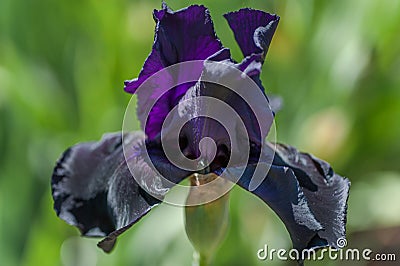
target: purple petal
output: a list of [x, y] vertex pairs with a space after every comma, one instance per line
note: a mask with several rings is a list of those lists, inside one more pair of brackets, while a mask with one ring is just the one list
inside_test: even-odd
[[207, 60], [212, 61], [221, 61], [228, 60], [232, 62], [230, 50], [229, 48], [223, 48], [211, 56], [207, 58]]
[[264, 92], [264, 88], [259, 77], [263, 63], [274, 33], [279, 21], [279, 16], [270, 14], [262, 11], [245, 8], [235, 12], [231, 12], [223, 16], [227, 19], [229, 25], [234, 33], [235, 38], [245, 57], [236, 67], [249, 76], [259, 85], [260, 89]]
[[[155, 38], [152, 50], [150, 54], [146, 60], [138, 78], [130, 81], [125, 81], [125, 91], [131, 93], [135, 93], [138, 87], [153, 74], [171, 65], [181, 62], [192, 60], [202, 60], [206, 59], [221, 49], [222, 45], [215, 34], [212, 21], [208, 10], [203, 6], [194, 5], [174, 12], [163, 3], [163, 10], [154, 10], [154, 17], [157, 23], [156, 26]], [[182, 96], [194, 83], [187, 83], [187, 84], [179, 86], [168, 92], [160, 101], [160, 105], [155, 107], [149, 116], [149, 124], [145, 127], [145, 132], [150, 139], [154, 138], [161, 128], [160, 120], [163, 121], [171, 106], [175, 106], [177, 102]], [[149, 94], [154, 99], [160, 96], [159, 91], [155, 90]], [[144, 102], [138, 101], [138, 109], [145, 109]], [[168, 81], [159, 80], [159, 84]], [[166, 75], [165, 79], [169, 79]]]
[[279, 16], [270, 14], [262, 11], [245, 8], [238, 11], [228, 13], [223, 16], [227, 19], [229, 25], [234, 33], [235, 38], [245, 57], [246, 57], [252, 54], [259, 54], [264, 53], [264, 57], [268, 50], [268, 48], [279, 21]]
[[252, 55], [245, 57], [238, 65], [237, 63], [237, 68], [243, 72], [247, 75], [251, 77], [256, 76], [258, 77], [260, 75], [263, 62], [263, 58], [261, 54], [252, 54]]
[[[204, 67], [200, 81], [186, 92], [178, 104], [177, 108], [173, 111], [165, 122], [164, 133], [164, 139], [176, 136], [183, 136], [189, 143], [185, 149], [184, 153], [196, 158], [200, 156], [200, 142], [205, 137], [213, 138], [217, 146], [217, 155], [220, 151], [221, 158], [218, 166], [224, 165], [223, 158], [232, 151], [235, 158], [242, 158], [242, 154], [248, 147], [247, 137], [254, 144], [261, 144], [267, 135], [273, 122], [273, 114], [264, 95], [253, 81], [238, 71], [235, 64], [227, 60], [222, 62], [205, 61]], [[210, 149], [204, 146], [204, 151], [208, 150], [211, 155]], [[180, 130], [182, 126], [182, 120], [186, 126]], [[202, 158], [211, 162], [210, 158]], [[228, 135], [228, 132], [236, 132]]]

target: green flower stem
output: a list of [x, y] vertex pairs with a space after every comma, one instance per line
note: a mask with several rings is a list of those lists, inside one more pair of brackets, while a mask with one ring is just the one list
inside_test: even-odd
[[199, 254], [199, 252], [195, 251], [194, 252], [193, 257], [193, 261], [192, 266], [209, 266], [210, 264], [210, 260], [204, 255]]
[[[189, 177], [192, 187], [187, 199], [187, 206], [185, 208], [185, 228], [188, 237], [196, 251], [194, 265], [210, 265], [215, 255], [216, 251], [226, 236], [229, 222], [229, 191], [228, 193], [229, 182], [220, 178], [214, 174], [202, 175], [196, 174]], [[199, 201], [204, 204], [196, 205]], [[206, 186], [201, 186], [205, 184], [209, 184]]]
[[199, 265], [200, 266], [206, 266], [210, 265], [208, 258], [205, 256], [200, 254]]

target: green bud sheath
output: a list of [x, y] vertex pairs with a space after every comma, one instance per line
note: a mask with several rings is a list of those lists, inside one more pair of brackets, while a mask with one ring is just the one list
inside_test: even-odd
[[[190, 175], [191, 189], [187, 199], [187, 205], [192, 205], [196, 202], [208, 202], [206, 204], [185, 207], [185, 227], [187, 235], [192, 244], [200, 256], [200, 265], [208, 265], [210, 262], [219, 246], [226, 236], [229, 220], [229, 192], [225, 193], [230, 182], [223, 179], [214, 174], [201, 175], [199, 174]], [[207, 200], [211, 198], [216, 200], [211, 201]], [[210, 183], [206, 186], [201, 186], [208, 183]], [[222, 195], [221, 197], [217, 198], [218, 195]]]

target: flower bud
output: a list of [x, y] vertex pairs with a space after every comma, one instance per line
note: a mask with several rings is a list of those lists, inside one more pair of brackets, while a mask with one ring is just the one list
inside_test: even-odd
[[[225, 193], [227, 191], [226, 187], [230, 185], [228, 181], [214, 174], [201, 175], [199, 174], [195, 174], [190, 177], [191, 186], [192, 186], [187, 199], [187, 205], [185, 208], [185, 227], [187, 235], [192, 244], [200, 256], [200, 260], [210, 261], [214, 255], [217, 249], [225, 237], [227, 231], [229, 220], [229, 192]], [[191, 206], [195, 202], [201, 202], [207, 202], [206, 204]], [[215, 195], [222, 195], [219, 198]], [[206, 199], [216, 199], [212, 201]], [[206, 186], [202, 186], [205, 184], [209, 184]]]

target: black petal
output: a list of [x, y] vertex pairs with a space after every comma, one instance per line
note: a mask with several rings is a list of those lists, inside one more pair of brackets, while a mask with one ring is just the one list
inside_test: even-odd
[[[257, 196], [270, 206], [273, 211], [279, 216], [285, 225], [292, 239], [294, 248], [301, 250], [306, 248], [310, 248], [310, 245], [317, 233], [324, 228], [313, 214], [305, 196], [292, 170], [286, 167], [272, 166], [271, 167], [266, 177], [263, 181], [256, 189], [250, 192]], [[246, 169], [237, 184], [243, 188], [249, 190], [250, 181], [256, 166], [255, 164], [250, 164]], [[232, 180], [241, 172], [243, 168], [238, 167], [236, 168], [228, 168], [223, 176]], [[318, 244], [320, 246], [326, 245], [326, 241], [319, 239]]]
[[[124, 232], [160, 202], [140, 187], [130, 172], [124, 157], [122, 146], [122, 137], [121, 133], [106, 134], [99, 142], [80, 143], [68, 149], [58, 161], [52, 176], [52, 193], [54, 201], [54, 209], [59, 217], [68, 223], [77, 227], [84, 236], [107, 237], [98, 244], [105, 252], [110, 252], [114, 246], [117, 236]], [[161, 172], [173, 171], [170, 165], [162, 164], [165, 160], [162, 153], [152, 152], [150, 146], [149, 150], [151, 160], [158, 162], [155, 167]], [[146, 176], [155, 176], [147, 161], [138, 154], [135, 159], [138, 164], [135, 171]], [[131, 133], [124, 136], [124, 141], [131, 147], [144, 145], [144, 135], [140, 133]], [[183, 172], [175, 172], [174, 179], [179, 181], [187, 175]]]
[[[329, 164], [308, 154], [300, 153], [294, 148], [288, 146], [277, 144], [276, 148], [269, 143], [263, 155], [267, 157], [275, 150], [274, 160], [264, 180], [252, 193], [259, 197], [273, 209], [283, 221], [291, 237], [294, 248], [299, 250], [329, 246], [336, 248], [340, 248], [337, 244], [338, 238], [345, 238], [345, 232], [347, 201], [350, 183], [347, 179], [335, 174]], [[257, 164], [249, 164], [236, 184], [249, 191], [250, 182]], [[235, 180], [243, 168], [227, 168], [224, 176], [231, 180]], [[268, 164], [260, 162], [260, 164], [268, 169]]]
[[350, 185], [349, 180], [340, 176], [334, 172], [330, 165], [326, 162], [306, 153], [302, 153], [293, 147], [281, 144], [277, 144], [273, 164], [290, 167], [294, 172], [305, 195], [312, 211], [315, 216], [321, 223], [325, 229], [317, 234], [322, 238], [326, 239], [329, 245], [337, 249], [337, 239], [345, 237], [345, 231], [347, 208], [347, 202]]

